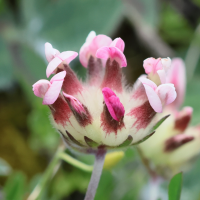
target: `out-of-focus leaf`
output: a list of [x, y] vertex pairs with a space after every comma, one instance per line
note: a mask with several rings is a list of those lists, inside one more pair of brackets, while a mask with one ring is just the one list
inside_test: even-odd
[[1, 158], [0, 159], [0, 176], [6, 176], [11, 172], [11, 168], [9, 164], [4, 160]]
[[171, 179], [168, 190], [168, 196], [169, 200], [180, 200], [181, 193], [182, 183], [182, 172], [177, 174]]
[[64, 169], [63, 171], [61, 168], [51, 183], [50, 187], [51, 195], [53, 198], [54, 199], [59, 200], [69, 196], [71, 194], [76, 191], [78, 191], [84, 194], [86, 191], [90, 178], [91, 174], [80, 170], [70, 166], [68, 167], [72, 169], [70, 170]]
[[42, 99], [40, 99], [36, 97], [33, 98], [36, 98], [34, 102], [34, 108], [28, 118], [28, 123], [30, 128], [32, 132], [30, 140], [30, 143], [33, 149], [38, 150], [42, 149], [43, 148], [47, 149], [53, 153], [55, 150], [58, 144], [60, 137], [58, 133], [53, 128], [49, 119], [49, 115], [50, 111], [48, 107], [42, 104]]
[[135, 5], [134, 6], [138, 11], [141, 15], [144, 21], [151, 26], [156, 27], [158, 23], [159, 16], [159, 12], [158, 12], [159, 10], [158, 1], [154, 0], [149, 1], [145, 0], [135, 0], [131, 2]]
[[183, 107], [184, 106], [191, 106], [193, 109], [192, 121], [191, 123], [192, 125], [196, 125], [200, 123], [200, 104], [199, 102], [200, 98], [200, 94], [199, 90], [200, 86], [200, 76], [195, 76], [189, 83], [188, 81], [187, 87], [185, 99]]
[[[21, 45], [21, 57], [23, 60], [25, 67], [29, 69], [29, 72], [32, 77], [31, 81], [32, 80], [35, 81], [35, 82], [40, 79], [46, 79], [46, 69], [47, 65], [38, 53], [31, 48], [30, 46], [26, 45]], [[24, 74], [25, 77], [29, 75], [28, 74]], [[43, 47], [43, 54], [44, 52], [44, 45]], [[34, 82], [31, 82], [31, 84], [34, 84]], [[29, 78], [28, 76], [27, 78]]]
[[5, 43], [1, 37], [0, 38], [0, 61], [1, 59], [0, 68], [0, 90], [5, 90], [12, 86], [13, 78], [14, 78], [13, 74], [12, 65], [11, 59], [9, 55], [8, 48], [7, 48]]
[[66, 0], [52, 1], [47, 0], [35, 1], [29, 1], [23, 0], [22, 3], [25, 29], [24, 36], [37, 50], [43, 48], [44, 41], [48, 41], [52, 43], [57, 48], [62, 51], [67, 49], [79, 51], [80, 47], [84, 42], [86, 37], [91, 30], [95, 30], [98, 34], [100, 33], [107, 34], [111, 33], [117, 24], [118, 24], [119, 18], [121, 14], [122, 4], [120, 1], [110, 0], [95, 0], [97, 1], [89, 0], [80, 1], [78, 0], [72, 0], [64, 1]]
[[[181, 47], [187, 46], [190, 44], [191, 40], [193, 37], [193, 30], [192, 28], [180, 13], [178, 13], [172, 6], [168, 5], [170, 4], [166, 5], [164, 3], [162, 11], [159, 16], [160, 20], [160, 33], [163, 39], [169, 44], [176, 46]], [[181, 35], [180, 33], [181, 31]]]
[[17, 172], [15, 173], [10, 177], [9, 178], [5, 185], [4, 190], [6, 200], [22, 200], [24, 196], [25, 192], [25, 183], [26, 179], [24, 174], [20, 172]]

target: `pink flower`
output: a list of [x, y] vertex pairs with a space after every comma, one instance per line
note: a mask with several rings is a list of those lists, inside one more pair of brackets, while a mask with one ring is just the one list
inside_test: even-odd
[[65, 51], [61, 53], [56, 49], [53, 48], [51, 44], [47, 42], [46, 44], [45, 42], [45, 52], [46, 58], [49, 63], [47, 67], [46, 72], [47, 77], [49, 77], [52, 73], [56, 73], [57, 72], [57, 68], [62, 69], [63, 69], [63, 66], [61, 65], [64, 61], [64, 63], [68, 64], [74, 59], [77, 57], [78, 53], [77, 53], [73, 51]]
[[58, 97], [63, 83], [66, 72], [64, 71], [62, 72], [61, 72], [52, 77], [52, 80], [51, 78], [50, 82], [47, 80], [40, 80], [34, 84], [33, 85], [33, 90], [35, 95], [41, 98], [43, 98], [43, 104], [48, 105], [50, 105], [54, 103]]
[[140, 82], [141, 81], [145, 88], [147, 96], [149, 100], [150, 104], [155, 111], [161, 113], [163, 109], [163, 106], [170, 104], [175, 100], [177, 95], [175, 89], [174, 85], [170, 83], [168, 84], [162, 84], [157, 87], [157, 85], [152, 81], [146, 78], [139, 78]]
[[86, 41], [81, 48], [79, 53], [80, 57], [79, 58], [82, 65], [87, 68], [90, 56], [95, 57], [96, 53], [97, 50], [101, 47], [105, 46], [110, 45], [112, 41], [111, 38], [105, 35], [97, 35], [96, 37], [96, 33], [93, 31], [91, 31], [86, 39]]
[[145, 71], [148, 75], [148, 79], [149, 78], [155, 82], [157, 84], [163, 83], [161, 84], [163, 84], [167, 82], [167, 79], [166, 81], [168, 70], [170, 69], [171, 65], [171, 59], [169, 58], [162, 58], [164, 59], [158, 58], [159, 59], [151, 58], [146, 58], [148, 59], [144, 60], [143, 66], [145, 70]]
[[110, 58], [112, 62], [112, 60], [116, 60], [122, 68], [127, 66], [127, 63], [126, 58], [123, 53], [125, 45], [123, 40], [120, 38], [116, 38], [109, 46], [105, 46], [98, 49], [98, 51], [96, 53], [96, 57], [107, 60], [109, 58]]
[[185, 65], [182, 59], [180, 58], [175, 58], [173, 59], [172, 60], [172, 64], [170, 70], [169, 69], [168, 80], [169, 82], [174, 84], [175, 87], [178, 95], [177, 94], [177, 99], [171, 104], [177, 108], [179, 108], [183, 102], [185, 94], [186, 82], [186, 78]]
[[[155, 170], [155, 173], [166, 178], [167, 177], [171, 178], [171, 176], [180, 171], [184, 169], [190, 165], [191, 161], [199, 154], [200, 150], [200, 130], [199, 125], [191, 127], [188, 126], [191, 120], [193, 109], [190, 107], [185, 107], [180, 111], [178, 110], [184, 100], [186, 79], [185, 74], [185, 66], [183, 61], [179, 58], [172, 59], [171, 68], [169, 68], [165, 74], [166, 75], [165, 79], [168, 83], [160, 85], [158, 87], [149, 80], [144, 78], [140, 78], [147, 92], [148, 89], [147, 95], [151, 104], [157, 109], [161, 107], [159, 102], [157, 104], [152, 100], [156, 97], [152, 97], [157, 95], [162, 103], [162, 99], [157, 91], [160, 86], [170, 85], [172, 82], [177, 92], [177, 99], [168, 106], [166, 102], [163, 112], [163, 116], [169, 113], [171, 114], [170, 118], [169, 118], [157, 129], [157, 133], [151, 138], [145, 142], [140, 145], [140, 149], [142, 152], [144, 157], [152, 164], [149, 165], [155, 167], [150, 170]], [[161, 68], [161, 63], [160, 59], [159, 59], [148, 62], [150, 63], [157, 62], [152, 65], [154, 70], [154, 76]], [[153, 74], [152, 69], [145, 64], [149, 74]], [[167, 101], [170, 95], [166, 93], [167, 94], [165, 100]], [[154, 89], [155, 93], [149, 91]]]
[[[53, 58], [51, 65], [53, 70], [57, 68], [57, 63], [53, 63], [54, 58], [63, 64], [62, 65], [55, 73], [62, 71], [66, 72], [62, 86], [62, 91], [59, 96], [60, 87], [56, 94], [56, 101], [54, 93], [52, 97], [55, 101], [51, 101], [52, 105], [50, 105], [52, 122], [67, 144], [72, 147], [82, 151], [93, 151], [99, 148], [115, 148], [137, 144], [145, 140], [155, 132], [153, 128], [157, 121], [154, 120], [157, 112], [162, 112], [162, 106], [170, 103], [175, 99], [176, 93], [172, 84], [163, 84], [157, 85], [149, 79], [142, 80], [143, 84], [137, 81], [137, 87], [131, 87], [128, 89], [125, 85], [121, 68], [127, 65], [125, 57], [123, 53], [125, 45], [122, 39], [118, 38], [112, 41], [110, 38], [104, 35], [97, 35], [91, 31], [80, 51], [80, 60], [83, 66], [87, 68], [87, 78], [86, 83], [82, 83], [69, 66], [69, 62], [65, 63], [60, 60], [60, 55], [56, 49], [50, 48], [51, 50], [47, 57], [49, 60]], [[44, 87], [41, 93], [46, 95], [46, 91], [50, 85]], [[105, 65], [103, 65], [102, 59], [105, 59]]]
[[124, 116], [125, 111], [123, 106], [119, 99], [113, 91], [109, 88], [103, 88], [102, 91], [104, 98], [105, 103], [110, 113], [114, 120], [118, 121], [122, 121], [121, 120]]

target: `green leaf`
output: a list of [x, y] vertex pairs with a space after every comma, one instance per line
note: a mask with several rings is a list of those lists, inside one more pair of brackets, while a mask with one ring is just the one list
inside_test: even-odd
[[180, 200], [181, 193], [182, 183], [182, 172], [181, 172], [177, 174], [171, 179], [168, 190], [168, 194], [169, 200]]
[[25, 189], [25, 181], [26, 179], [24, 174], [20, 172], [17, 172], [11, 176], [6, 183], [6, 184], [4, 188], [5, 196], [6, 198], [4, 199], [9, 200], [20, 200], [24, 199]]

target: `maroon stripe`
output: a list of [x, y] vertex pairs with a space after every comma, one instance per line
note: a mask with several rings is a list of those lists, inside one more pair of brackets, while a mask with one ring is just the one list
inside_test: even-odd
[[111, 89], [121, 93], [122, 91], [122, 70], [118, 62], [114, 60], [114, 61], [111, 62], [111, 61], [109, 58], [106, 63], [105, 73], [103, 81], [101, 85], [101, 88], [108, 87]]

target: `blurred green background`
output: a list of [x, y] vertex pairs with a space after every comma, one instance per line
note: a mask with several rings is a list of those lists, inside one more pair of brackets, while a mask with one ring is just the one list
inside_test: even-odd
[[[144, 59], [148, 57], [182, 57], [186, 63], [188, 83], [184, 105], [192, 106], [194, 110], [192, 125], [198, 124], [200, 120], [200, 63], [199, 59], [200, 51], [200, 0], [80, 0], [0, 0], [0, 200], [19, 200], [26, 199], [37, 183], [60, 143], [60, 138], [49, 122], [49, 111], [47, 106], [42, 105], [42, 99], [35, 97], [32, 91], [32, 84], [38, 80], [46, 78], [45, 71], [47, 65], [44, 52], [44, 43], [48, 41], [57, 49], [61, 51], [68, 50], [78, 51], [92, 29], [98, 34], [106, 34], [113, 38], [120, 37], [126, 42], [125, 53], [129, 66], [123, 70], [129, 83], [133, 84], [137, 77], [144, 72], [142, 65]], [[124, 200], [141, 199], [141, 191], [148, 181], [148, 176], [134, 148], [129, 148], [125, 153], [125, 157], [111, 170], [104, 170], [102, 176], [95, 200]], [[83, 200], [91, 174], [77, 169], [66, 163], [62, 162], [61, 167], [46, 187], [42, 200]], [[184, 174], [184, 182], [181, 200], [200, 200], [200, 161], [199, 159], [190, 171]], [[78, 76], [84, 80], [85, 76], [85, 70], [76, 59], [71, 66]], [[93, 164], [94, 156], [67, 153], [89, 164]], [[167, 182], [162, 187], [166, 192]]]

